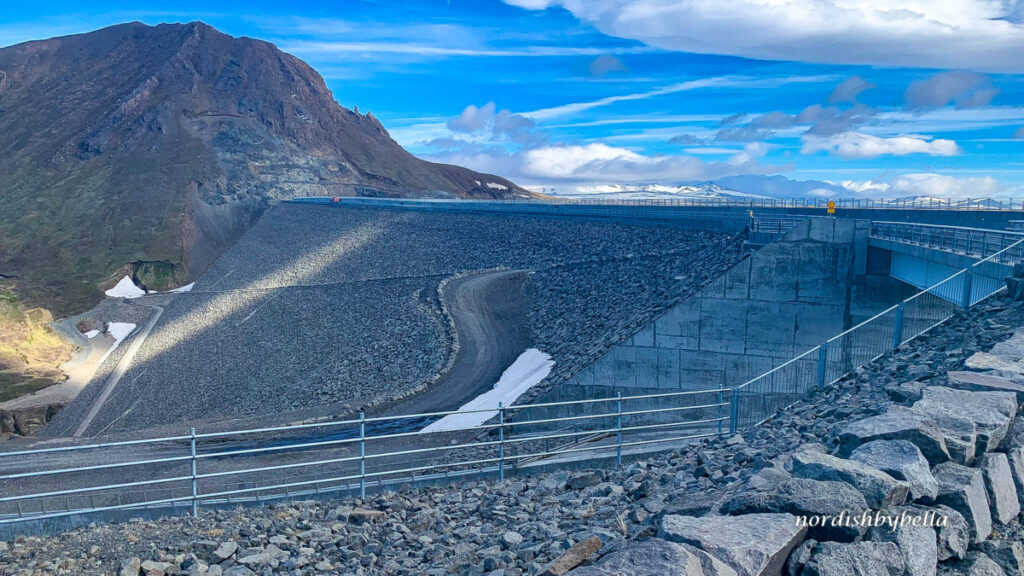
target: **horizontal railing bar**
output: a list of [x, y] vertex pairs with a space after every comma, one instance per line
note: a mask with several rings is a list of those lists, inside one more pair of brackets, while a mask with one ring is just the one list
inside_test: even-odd
[[117, 442], [99, 443], [84, 445], [59, 447], [6, 452], [0, 451], [0, 458], [4, 457], [33, 455], [62, 452], [85, 450], [146, 444], [190, 440], [190, 435], [158, 438], [122, 441]]
[[187, 461], [191, 460], [191, 456], [187, 455], [186, 456], [172, 457], [120, 463], [103, 464], [97, 465], [74, 468], [57, 469], [23, 473], [11, 474], [0, 476], [0, 480], [6, 480], [46, 476], [79, 472], [87, 472], [91, 471], [125, 467], [130, 467], [153, 464], [159, 464], [175, 462]]
[[175, 477], [141, 481], [90, 487], [86, 487], [41, 493], [36, 493], [14, 496], [10, 496], [0, 497], [0, 502], [5, 502], [43, 498], [93, 492], [99, 492], [116, 489], [175, 482], [191, 480], [193, 476]]
[[990, 234], [1013, 236], [1024, 239], [1024, 232], [977, 228], [951, 225], [931, 224], [889, 221], [871, 221], [872, 227], [879, 226], [887, 226], [899, 228], [915, 228], [920, 229], [937, 228], [951, 230], [960, 230]]

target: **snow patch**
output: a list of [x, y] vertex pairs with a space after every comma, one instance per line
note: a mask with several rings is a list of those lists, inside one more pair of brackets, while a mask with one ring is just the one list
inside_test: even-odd
[[134, 284], [130, 276], [125, 276], [112, 288], [104, 292], [108, 297], [117, 298], [136, 298], [145, 295], [146, 292]]
[[502, 190], [508, 190], [508, 187], [504, 185], [498, 183], [494, 183], [488, 182], [486, 185], [488, 188]]
[[168, 292], [172, 293], [183, 293], [190, 292], [193, 288], [195, 283], [193, 282], [186, 285], [173, 289]]
[[114, 342], [111, 346], [98, 361], [97, 366], [101, 366], [110, 354], [114, 352], [125, 338], [136, 328], [136, 324], [130, 323], [112, 322], [108, 324], [107, 331], [114, 339]]
[[458, 430], [478, 426], [497, 415], [498, 404], [505, 406], [512, 405], [521, 395], [544, 379], [550, 372], [554, 364], [551, 356], [537, 349], [531, 348], [523, 352], [504, 372], [492, 389], [471, 400], [459, 408], [458, 413], [448, 415], [422, 429], [419, 433], [426, 433]]
[[100, 330], [94, 329], [88, 331], [84, 333], [84, 336], [89, 339], [91, 339], [95, 337], [100, 334]]
[[481, 181], [477, 180], [474, 180], [475, 184], [478, 186], [482, 185], [481, 184]]

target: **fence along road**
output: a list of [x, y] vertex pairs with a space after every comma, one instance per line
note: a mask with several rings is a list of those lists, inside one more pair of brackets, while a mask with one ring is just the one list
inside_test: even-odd
[[[1024, 240], [1017, 240], [967, 268], [776, 368], [733, 389], [716, 389], [513, 406], [485, 412], [490, 420], [463, 431], [422, 434], [417, 431], [392, 432], [395, 420], [416, 419], [425, 423], [456, 412], [452, 411], [207, 433], [192, 430], [177, 436], [0, 453], [0, 528], [13, 532], [30, 520], [36, 529], [48, 522], [95, 520], [95, 514], [146, 509], [199, 512], [200, 507], [323, 494], [356, 494], [405, 483], [451, 479], [489, 473], [501, 478], [522, 464], [586, 458], [596, 463], [598, 457], [620, 463], [627, 452], [671, 447], [700, 438], [724, 434], [755, 425], [816, 387], [830, 383], [932, 328], [957, 312], [1003, 290], [980, 294], [970, 291], [971, 268], [987, 264], [1020, 261]], [[564, 417], [531, 417], [531, 410], [546, 413], [553, 407], [564, 409]]]

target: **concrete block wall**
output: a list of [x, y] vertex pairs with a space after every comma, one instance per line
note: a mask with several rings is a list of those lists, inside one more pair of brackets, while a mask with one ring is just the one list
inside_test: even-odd
[[736, 386], [804, 352], [832, 336], [864, 320], [913, 293], [912, 288], [885, 275], [867, 275], [869, 222], [838, 219], [811, 219], [791, 230], [781, 241], [768, 245], [632, 336], [566, 383], [556, 395], [560, 401], [585, 396], [600, 387], [606, 396], [619, 389], [626, 395], [651, 391], [702, 390]]

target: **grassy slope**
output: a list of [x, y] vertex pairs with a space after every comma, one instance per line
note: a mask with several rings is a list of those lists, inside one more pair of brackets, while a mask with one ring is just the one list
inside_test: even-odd
[[65, 377], [58, 369], [59, 364], [70, 358], [71, 347], [47, 326], [53, 319], [48, 311], [41, 309], [26, 309], [7, 285], [0, 285], [0, 402], [15, 398], [63, 381]]

